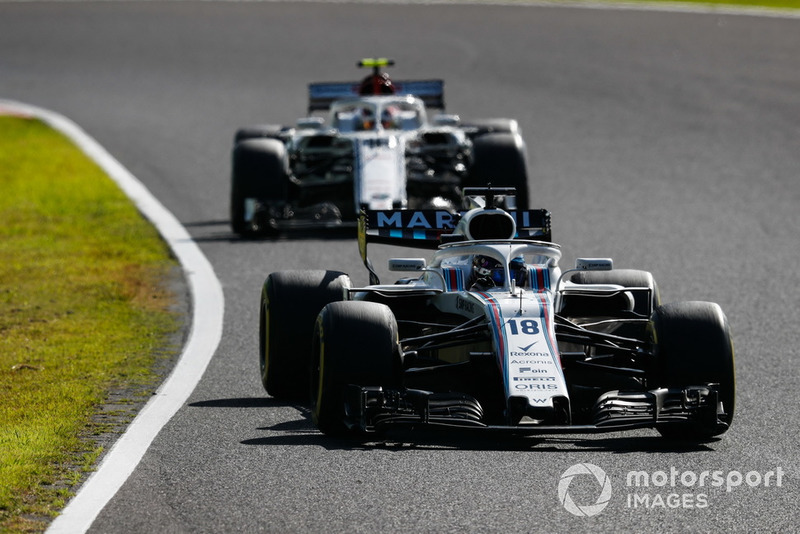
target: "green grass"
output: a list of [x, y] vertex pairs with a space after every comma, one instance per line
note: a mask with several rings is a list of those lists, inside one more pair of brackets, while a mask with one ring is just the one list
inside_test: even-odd
[[0, 343], [0, 532], [41, 531], [70, 495], [70, 488], [93, 464], [102, 449], [91, 437], [114, 426], [94, 421], [109, 391], [139, 389], [155, 382], [154, 364], [158, 354], [163, 355], [181, 321], [171, 309], [175, 299], [164, 283], [176, 264], [163, 241], [110, 179], [66, 139], [37, 120], [0, 116]]
[[[727, 5], [747, 7], [764, 7], [786, 9], [796, 9], [800, 8], [800, 0], [714, 0], [710, 1], [702, 0], [682, 0], [683, 3], [688, 3], [714, 5], [724, 6]], [[669, 2], [675, 0], [653, 0], [656, 2]]]
[[[782, 9], [800, 9], [800, 0], [605, 0], [611, 3], [631, 3], [656, 4], [660, 3], [675, 4], [684, 4], [711, 5], [721, 7], [729, 6], [740, 7], [756, 7]], [[580, 1], [593, 2], [597, 0], [577, 0]]]

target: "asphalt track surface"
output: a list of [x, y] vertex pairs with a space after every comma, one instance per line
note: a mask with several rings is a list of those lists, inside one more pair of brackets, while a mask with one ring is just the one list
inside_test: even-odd
[[[342, 532], [791, 531], [796, 528], [798, 491], [797, 328], [800, 173], [800, 21], [764, 17], [530, 7], [426, 6], [284, 3], [145, 2], [51, 3], [0, 3], [0, 96], [58, 111], [78, 123], [125, 165], [187, 228], [222, 279], [226, 306], [223, 339], [201, 382], [185, 405], [157, 437], [137, 469], [95, 521], [91, 532]], [[448, 110], [469, 117], [517, 117], [528, 141], [533, 203], [553, 211], [555, 240], [565, 246], [565, 267], [577, 256], [612, 256], [616, 265], [653, 271], [665, 301], [710, 300], [721, 303], [733, 327], [737, 360], [737, 412], [732, 429], [719, 440], [690, 448], [665, 441], [651, 431], [502, 442], [441, 440], [358, 444], [328, 439], [315, 431], [304, 407], [270, 400], [261, 388], [256, 361], [259, 288], [267, 272], [296, 268], [329, 268], [350, 272], [356, 285], [368, 282], [351, 237], [304, 235], [277, 241], [242, 241], [230, 234], [228, 222], [229, 152], [234, 129], [255, 122], [291, 123], [304, 112], [307, 82], [356, 79], [355, 60], [374, 54], [396, 59], [395, 77], [445, 78]], [[557, 489], [563, 473], [580, 462], [595, 464], [607, 474], [613, 492], [606, 508], [594, 517], [575, 517], [560, 504]], [[590, 477], [577, 477], [568, 488], [579, 504], [593, 504], [601, 489]], [[662, 486], [632, 487], [626, 483], [629, 471], [645, 471]], [[698, 484], [703, 471], [720, 471], [724, 485]], [[379, 266], [398, 251], [375, 246], [373, 259]]]

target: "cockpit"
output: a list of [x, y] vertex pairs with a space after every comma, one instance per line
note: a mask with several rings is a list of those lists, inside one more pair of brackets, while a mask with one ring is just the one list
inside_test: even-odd
[[392, 130], [409, 131], [418, 129], [425, 124], [425, 112], [421, 101], [410, 97], [405, 98], [401, 97], [393, 98], [378, 97], [366, 99], [359, 99], [334, 103], [331, 108], [330, 125], [341, 132], [351, 132], [385, 130]]
[[513, 288], [520, 288], [539, 292], [551, 290], [551, 281], [556, 280], [560, 273], [557, 263], [561, 252], [552, 247], [535, 244], [523, 245], [517, 242], [513, 248], [507, 244], [502, 245], [474, 247], [464, 247], [464, 253], [442, 256], [439, 265], [447, 292], [465, 290], [476, 291], [509, 290]]

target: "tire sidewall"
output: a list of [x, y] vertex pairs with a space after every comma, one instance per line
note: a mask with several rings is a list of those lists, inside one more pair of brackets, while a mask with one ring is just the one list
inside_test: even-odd
[[317, 319], [313, 338], [311, 391], [312, 401], [312, 418], [315, 424], [323, 433], [335, 436], [353, 435], [359, 433], [347, 424], [345, 410], [345, 399], [346, 389], [350, 384], [362, 386], [399, 387], [401, 378], [397, 323], [389, 307], [383, 304], [361, 301], [345, 301], [328, 304], [320, 313]]
[[[719, 384], [719, 398], [723, 405], [725, 415], [722, 420], [729, 426], [732, 422], [735, 409], [735, 358], [729, 323], [721, 308], [715, 303], [696, 301], [688, 301], [661, 305], [654, 311], [651, 324], [655, 354], [654, 381], [658, 387], [675, 388], [712, 383]], [[689, 437], [710, 437], [723, 433], [726, 428], [686, 428], [684, 433]]]
[[338, 271], [283, 271], [270, 274], [263, 285], [261, 298], [259, 332], [259, 359], [262, 383], [266, 391], [273, 397], [308, 401], [311, 354], [311, 343], [316, 316], [327, 303], [344, 300], [344, 289], [350, 286], [350, 279], [346, 274]]
[[249, 197], [264, 202], [278, 203], [287, 200], [289, 184], [289, 165], [286, 147], [280, 140], [266, 138], [248, 138], [235, 145], [232, 154], [232, 166], [230, 200], [231, 227], [237, 234], [247, 234], [245, 216], [245, 202]]

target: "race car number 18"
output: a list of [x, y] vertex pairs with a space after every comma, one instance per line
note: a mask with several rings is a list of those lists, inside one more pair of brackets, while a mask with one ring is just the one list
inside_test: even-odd
[[520, 321], [512, 319], [508, 321], [509, 328], [512, 335], [518, 335], [521, 333], [529, 335], [534, 335], [540, 332], [538, 323], [537, 321], [528, 319]]

